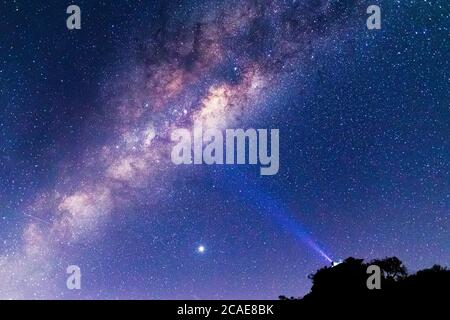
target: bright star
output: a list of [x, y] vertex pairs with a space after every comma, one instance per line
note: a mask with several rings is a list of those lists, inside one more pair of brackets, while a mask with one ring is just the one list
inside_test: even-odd
[[197, 251], [199, 253], [204, 253], [205, 251], [205, 247], [203, 245], [199, 245], [201, 246], [198, 246]]

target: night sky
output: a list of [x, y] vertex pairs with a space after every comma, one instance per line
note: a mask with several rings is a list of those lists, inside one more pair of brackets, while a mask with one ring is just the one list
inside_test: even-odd
[[[436, 263], [449, 266], [450, 248], [449, 4], [447, 0], [389, 0], [153, 1], [26, 1], [5, 0], [0, 3], [0, 298], [103, 299], [276, 299], [279, 295], [302, 296], [310, 290], [308, 275], [321, 267], [349, 256], [370, 259], [396, 255], [413, 271]], [[261, 176], [258, 165], [174, 165], [170, 159], [170, 132], [176, 127], [190, 127], [197, 118], [219, 128], [280, 128], [280, 171], [274, 176]], [[66, 29], [66, 8], [73, 3], [81, 7], [81, 30]], [[82, 275], [82, 290], [67, 290], [67, 266], [79, 265]], [[367, 6], [374, 4], [381, 6], [381, 30], [367, 30]]]

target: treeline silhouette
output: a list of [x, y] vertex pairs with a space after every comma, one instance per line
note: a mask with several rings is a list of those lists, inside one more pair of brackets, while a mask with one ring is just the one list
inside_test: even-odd
[[[382, 306], [391, 305], [397, 307], [402, 306], [409, 307], [404, 303], [432, 301], [446, 301], [450, 302], [450, 270], [439, 265], [409, 274], [405, 265], [397, 257], [391, 257], [373, 260], [366, 263], [361, 259], [350, 257], [342, 262], [333, 266], [324, 267], [307, 277], [312, 281], [311, 291], [303, 297], [293, 297], [279, 296], [280, 300], [297, 300], [304, 306], [314, 306], [318, 305], [325, 306], [336, 302], [342, 305], [363, 305]], [[380, 269], [381, 289], [369, 289], [367, 285], [368, 278], [373, 274], [367, 272], [369, 265], [377, 265]]]

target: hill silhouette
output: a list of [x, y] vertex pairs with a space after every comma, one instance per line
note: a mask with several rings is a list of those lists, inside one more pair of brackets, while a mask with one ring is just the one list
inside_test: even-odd
[[[416, 302], [422, 305], [430, 302], [437, 303], [441, 301], [450, 300], [450, 270], [439, 265], [410, 274], [402, 261], [395, 257], [373, 260], [366, 263], [361, 259], [350, 257], [340, 263], [324, 267], [309, 276], [312, 282], [311, 291], [302, 298], [280, 296], [280, 300], [297, 300], [303, 307], [314, 306], [324, 306], [335, 304], [342, 306], [374, 306], [409, 307], [417, 306]], [[368, 268], [375, 265], [379, 267], [380, 273], [380, 289], [369, 289], [367, 283], [369, 278], [373, 273], [368, 273]]]

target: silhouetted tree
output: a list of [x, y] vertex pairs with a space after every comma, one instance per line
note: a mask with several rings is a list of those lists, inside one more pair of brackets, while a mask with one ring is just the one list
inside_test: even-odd
[[[396, 257], [387, 257], [383, 259], [376, 259], [366, 263], [361, 259], [350, 257], [339, 264], [322, 268], [308, 276], [312, 283], [311, 291], [299, 301], [304, 306], [318, 306], [337, 301], [341, 306], [345, 305], [388, 306], [416, 306], [415, 301], [419, 307], [423, 302], [448, 298], [450, 287], [450, 270], [439, 265], [435, 265], [431, 268], [419, 271], [409, 276], [406, 266]], [[381, 273], [381, 289], [370, 290], [367, 286], [367, 279], [371, 274], [367, 274], [367, 268], [371, 265], [376, 265], [380, 267]], [[280, 296], [280, 300], [296, 300], [292, 297]]]
[[350, 298], [354, 295], [359, 295], [367, 289], [366, 284], [367, 275], [366, 272], [366, 267], [363, 262], [363, 259], [357, 259], [350, 257], [339, 264], [335, 266], [325, 267], [320, 269], [315, 273], [308, 276], [312, 281], [311, 291], [305, 298], [317, 297], [323, 300], [334, 299], [337, 297], [345, 299]]
[[397, 281], [407, 276], [407, 269], [400, 260], [396, 257], [388, 257], [383, 259], [376, 259], [371, 261], [368, 265], [378, 265], [382, 271], [385, 279], [393, 280]]

